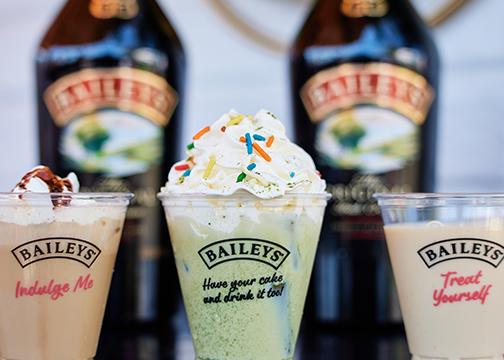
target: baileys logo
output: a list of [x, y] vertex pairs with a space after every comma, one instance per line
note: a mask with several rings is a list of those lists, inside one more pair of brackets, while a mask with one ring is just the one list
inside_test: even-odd
[[277, 270], [289, 255], [290, 251], [278, 244], [265, 240], [249, 238], [237, 238], [218, 241], [210, 244], [200, 249], [198, 253], [208, 269], [228, 261], [243, 260], [250, 260], [262, 262], [272, 267]]
[[445, 261], [457, 259], [473, 259], [483, 261], [497, 268], [504, 258], [504, 246], [495, 242], [483, 239], [461, 238], [438, 241], [430, 244], [416, 251], [428, 268]]
[[49, 259], [64, 258], [77, 261], [90, 268], [101, 252], [99, 248], [88, 241], [74, 238], [62, 237], [56, 238], [46, 238], [33, 240], [25, 243], [11, 250], [12, 253], [22, 268], [23, 268], [35, 262]]

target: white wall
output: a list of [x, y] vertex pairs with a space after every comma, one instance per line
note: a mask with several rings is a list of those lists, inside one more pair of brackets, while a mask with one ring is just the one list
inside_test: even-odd
[[476, 191], [481, 192], [504, 191], [504, 92], [502, 86], [504, 82], [504, 42], [502, 38], [504, 26], [501, 15], [504, 11], [504, 0], [471, 0], [451, 17], [433, 29], [442, 61], [442, 80], [439, 132], [438, 180], [437, 185], [438, 191]]
[[[432, 29], [442, 60], [440, 103], [437, 191], [504, 192], [504, 161], [500, 159], [504, 153], [504, 103], [499, 85], [504, 82], [504, 46], [500, 36], [504, 33], [504, 24], [498, 16], [504, 12], [504, 0], [471, 0], [452, 16]], [[291, 133], [290, 104], [288, 89], [287, 58], [281, 53], [268, 50], [244, 38], [221, 20], [208, 5], [207, 0], [158, 0], [169, 16], [184, 43], [188, 62], [188, 78], [184, 138], [188, 139], [200, 128], [212, 122], [231, 107], [241, 112], [253, 114], [261, 108], [268, 108], [283, 121]], [[37, 45], [46, 29], [62, 5], [64, 0], [0, 0], [0, 191], [9, 191], [26, 171], [38, 163], [38, 143], [36, 127], [34, 56]], [[247, 0], [245, 21], [257, 24], [285, 42], [292, 37], [311, 0]], [[274, 24], [273, 28], [267, 28], [268, 22]]]

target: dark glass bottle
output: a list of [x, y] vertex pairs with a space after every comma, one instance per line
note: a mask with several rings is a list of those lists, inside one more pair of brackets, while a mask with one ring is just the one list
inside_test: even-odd
[[438, 83], [438, 54], [428, 30], [407, 0], [318, 0], [293, 44], [290, 55], [290, 65], [294, 123], [296, 142], [308, 151], [328, 184], [328, 190], [333, 196], [326, 213], [305, 311], [305, 321], [316, 323], [319, 328], [353, 330], [401, 330], [402, 323], [378, 208], [371, 195], [376, 192], [432, 191], [434, 184], [434, 168], [436, 140], [436, 101], [435, 94]]
[[73, 171], [79, 176], [82, 191], [108, 192], [128, 191], [136, 194], [128, 210], [105, 315], [104, 328], [116, 326], [120, 329], [164, 327], [176, 304], [178, 285], [164, 216], [156, 194], [165, 182], [169, 168], [176, 159], [181, 127], [181, 106], [185, 74], [185, 56], [178, 36], [155, 0], [68, 0], [42, 40], [36, 56], [39, 123], [40, 161], [60, 175]]

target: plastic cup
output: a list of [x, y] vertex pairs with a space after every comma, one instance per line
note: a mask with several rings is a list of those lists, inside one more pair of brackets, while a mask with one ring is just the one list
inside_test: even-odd
[[309, 194], [289, 195], [273, 199], [260, 199], [252, 195], [243, 193], [230, 196], [185, 195], [173, 195], [162, 193], [158, 195], [164, 205], [185, 306], [197, 359], [220, 359], [246, 360], [263, 359], [276, 360], [292, 358], [295, 347], [327, 198], [327, 194]]
[[466, 359], [503, 359], [504, 345], [504, 260], [504, 194], [375, 194], [382, 213], [386, 239], [398, 292], [410, 352], [413, 360], [428, 359], [447, 359], [451, 360]]
[[88, 193], [64, 194], [58, 193], [44, 194], [28, 193], [22, 194], [0, 193], [0, 359], [33, 360], [66, 360], [89, 359], [95, 356], [103, 315], [127, 206], [133, 194], [94, 194]]

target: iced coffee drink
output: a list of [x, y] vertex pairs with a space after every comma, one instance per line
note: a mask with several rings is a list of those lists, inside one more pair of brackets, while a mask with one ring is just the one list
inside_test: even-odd
[[93, 358], [96, 351], [105, 305], [123, 224], [126, 207], [131, 194], [90, 194], [78, 193], [78, 183], [75, 175], [62, 179], [52, 174], [48, 168], [38, 167], [26, 175], [11, 193], [0, 193], [0, 355], [2, 359], [30, 360], [39, 359], [59, 359], [68, 360]]
[[185, 305], [197, 359], [267, 359], [276, 360], [292, 358], [295, 347], [327, 197], [324, 192], [325, 184], [317, 172], [310, 157], [301, 149], [286, 138], [283, 125], [271, 114], [263, 110], [253, 118], [230, 111], [213, 124], [196, 134], [188, 148], [188, 158], [175, 164], [170, 171], [169, 180], [159, 196], [165, 209]]
[[414, 360], [447, 358], [452, 359], [503, 359], [504, 349], [504, 313], [501, 308], [504, 301], [504, 218], [504, 195], [451, 195], [429, 194], [390, 194], [377, 196], [385, 223], [384, 228], [406, 330], [408, 345]]

